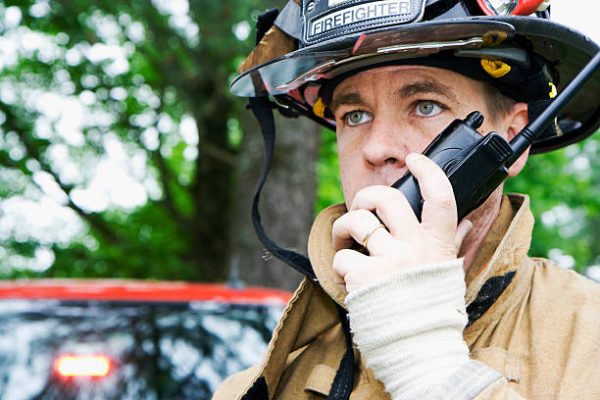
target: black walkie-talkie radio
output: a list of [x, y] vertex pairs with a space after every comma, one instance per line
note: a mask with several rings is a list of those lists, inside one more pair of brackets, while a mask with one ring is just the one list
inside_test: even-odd
[[[571, 82], [536, 119], [531, 122], [509, 142], [496, 132], [491, 132], [483, 137], [477, 130], [483, 122], [483, 115], [475, 110], [463, 120], [457, 119], [435, 138], [423, 153], [441, 167], [448, 177], [453, 188], [458, 209], [459, 220], [483, 203], [487, 198], [503, 181], [508, 175], [509, 168], [556, 117], [561, 110], [566, 105], [598, 68], [600, 64], [600, 53], [598, 53]], [[404, 194], [416, 215], [420, 220], [423, 202], [417, 180], [408, 172], [392, 185]]]

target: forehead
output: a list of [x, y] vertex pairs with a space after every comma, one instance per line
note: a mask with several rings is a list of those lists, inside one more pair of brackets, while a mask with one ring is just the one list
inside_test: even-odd
[[446, 88], [453, 92], [458, 96], [462, 97], [466, 97], [482, 91], [483, 87], [483, 83], [449, 70], [434, 67], [422, 66], [385, 66], [362, 71], [345, 79], [335, 89], [333, 93], [333, 98], [342, 93], [352, 92], [356, 92], [360, 93], [374, 89], [379, 91], [388, 89], [394, 91], [404, 86], [426, 82]]

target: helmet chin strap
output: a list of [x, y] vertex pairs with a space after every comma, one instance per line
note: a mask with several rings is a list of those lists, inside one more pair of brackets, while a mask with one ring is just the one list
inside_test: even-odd
[[[266, 96], [249, 98], [248, 108], [253, 112], [260, 125], [264, 144], [264, 152], [263, 163], [261, 173], [253, 198], [251, 215], [253, 226], [258, 238], [268, 251], [281, 260], [312, 280], [317, 281], [311, 264], [307, 257], [293, 251], [284, 249], [277, 245], [266, 233], [262, 223], [259, 208], [260, 196], [272, 164], [275, 142], [275, 126], [273, 112], [273, 108], [274, 104]], [[257, 30], [256, 37], [256, 42], [259, 43], [262, 38], [273, 25], [280, 13], [277, 9], [271, 9], [266, 11], [258, 17], [256, 26]]]
[[[249, 98], [249, 107], [259, 122], [264, 143], [264, 156], [261, 174], [253, 199], [252, 208], [252, 220], [255, 231], [259, 239], [268, 251], [316, 283], [317, 278], [310, 262], [307, 257], [293, 251], [284, 249], [277, 245], [266, 233], [262, 224], [259, 208], [260, 196], [272, 164], [275, 142], [275, 125], [273, 113], [274, 104], [266, 96]], [[343, 330], [346, 349], [341, 360], [328, 397], [329, 400], [349, 400], [354, 384], [355, 361], [354, 352], [347, 313], [345, 309], [336, 303], [336, 307]], [[257, 42], [271, 26], [279, 13], [275, 10], [271, 10], [260, 16], [257, 22]], [[268, 399], [268, 389], [263, 378], [257, 380], [249, 390], [244, 398]]]
[[[273, 103], [266, 97], [249, 98], [249, 106], [260, 124], [265, 146], [264, 151], [264, 158], [261, 173], [253, 199], [252, 210], [252, 220], [256, 234], [267, 250], [280, 259], [315, 282], [317, 279], [310, 262], [307, 257], [293, 251], [284, 249], [279, 246], [272, 240], [267, 235], [262, 224], [259, 209], [260, 195], [272, 163], [275, 141], [275, 126], [273, 112]], [[346, 348], [341, 360], [328, 397], [331, 400], [349, 400], [354, 384], [355, 358], [348, 318], [346, 310], [336, 303], [336, 307], [343, 330]]]
[[249, 107], [259, 122], [264, 142], [264, 156], [261, 174], [253, 199], [252, 206], [252, 220], [255, 231], [259, 239], [268, 251], [281, 260], [312, 280], [317, 282], [317, 279], [309, 259], [305, 256], [291, 250], [284, 249], [277, 245], [266, 233], [261, 221], [261, 217], [259, 209], [260, 196], [270, 170], [273, 158], [275, 142], [275, 126], [271, 101], [266, 97], [249, 98]]

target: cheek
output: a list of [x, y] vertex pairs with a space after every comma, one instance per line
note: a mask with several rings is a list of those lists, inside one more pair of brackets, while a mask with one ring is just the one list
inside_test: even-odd
[[507, 136], [506, 135], [506, 131], [503, 127], [499, 126], [490, 119], [492, 118], [486, 117], [481, 127], [477, 129], [480, 134], [484, 136], [490, 133], [491, 132], [495, 132], [499, 134], [503, 137], [508, 140]]
[[429, 120], [426, 120], [420, 125], [421, 135], [424, 141], [431, 142], [435, 138], [453, 122], [455, 118], [449, 116], [449, 117], [444, 116], [439, 118], [433, 118]]
[[342, 187], [344, 198], [347, 205], [349, 205], [355, 193], [363, 184], [363, 180], [365, 179], [362, 161], [360, 154], [359, 147], [348, 141], [343, 139], [340, 141], [338, 137], [338, 158], [340, 173], [340, 180]]
[[348, 199], [349, 191], [349, 187], [352, 182], [352, 177], [356, 177], [357, 173], [356, 168], [355, 170], [356, 161], [352, 161], [353, 157], [351, 157], [346, 150], [338, 146], [338, 153], [339, 171], [340, 181], [342, 186], [344, 197]]
[[336, 141], [339, 163], [340, 168], [342, 172], [357, 164], [360, 159], [361, 152], [360, 135], [342, 134], [337, 133], [336, 136]]
[[443, 114], [428, 118], [418, 118], [420, 117], [407, 118], [404, 125], [400, 129], [407, 139], [405, 144], [410, 152], [421, 152], [442, 132], [456, 119], [455, 115], [448, 113], [441, 113]]

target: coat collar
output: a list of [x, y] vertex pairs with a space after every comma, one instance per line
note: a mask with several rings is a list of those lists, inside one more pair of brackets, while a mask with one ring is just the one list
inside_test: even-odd
[[[262, 364], [251, 373], [252, 377], [239, 384], [240, 394], [237, 398], [244, 398], [243, 394], [262, 383], [272, 390], [279, 387], [283, 371], [299, 357], [309, 344], [325, 333], [334, 329], [338, 339], [335, 343], [343, 343], [343, 335], [338, 327], [339, 316], [330, 298], [344, 307], [345, 293], [336, 285], [332, 265], [334, 253], [331, 243], [331, 230], [333, 222], [347, 211], [343, 205], [336, 205], [328, 208], [319, 214], [313, 226], [309, 239], [309, 255], [321, 287], [307, 279], [303, 281], [290, 301], [275, 331]], [[514, 195], [503, 198], [499, 215], [483, 242], [479, 253], [466, 277], [467, 285], [467, 299], [476, 299], [484, 283], [494, 276], [503, 276], [508, 272], [517, 271], [515, 278], [493, 305], [492, 309], [465, 330], [465, 338], [470, 347], [475, 342], [485, 326], [490, 325], [490, 320], [501, 316], [506, 308], [518, 301], [525, 293], [533, 268], [517, 268], [525, 263], [530, 241], [533, 219], [529, 207], [529, 199], [525, 196]], [[333, 347], [328, 344], [329, 358], [318, 362], [335, 369], [344, 351], [343, 346]], [[369, 383], [377, 382], [363, 364], [362, 369], [367, 374]], [[370, 385], [368, 390], [378, 390], [381, 396], [386, 396], [380, 384], [377, 389]], [[324, 386], [330, 387], [330, 378]]]
[[[501, 276], [516, 269], [526, 257], [529, 249], [533, 224], [533, 217], [529, 207], [529, 198], [524, 195], [511, 195], [503, 197], [501, 204], [499, 215], [486, 236], [475, 259], [466, 276], [467, 290], [465, 303], [470, 304], [474, 300], [486, 281], [495, 276]], [[335, 253], [332, 247], [331, 232], [333, 222], [347, 211], [343, 203], [326, 208], [318, 215], [311, 230], [308, 243], [308, 253], [319, 283], [325, 292], [337, 303], [345, 307], [344, 301], [346, 294], [336, 282], [335, 275], [332, 266], [332, 261]]]

